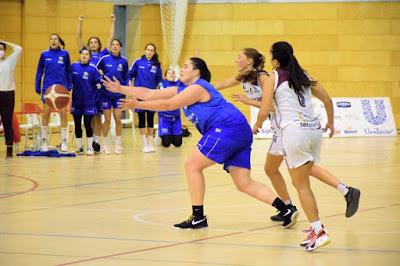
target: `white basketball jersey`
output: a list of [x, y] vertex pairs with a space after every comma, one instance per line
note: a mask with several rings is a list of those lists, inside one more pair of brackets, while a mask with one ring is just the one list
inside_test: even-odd
[[321, 127], [318, 118], [315, 117], [313, 113], [311, 88], [304, 88], [303, 93], [299, 94], [296, 94], [295, 90], [289, 87], [289, 83], [286, 76], [288, 74], [284, 72], [278, 74], [278, 71], [274, 71], [275, 78], [274, 99], [275, 114], [278, 127], [282, 129], [293, 123], [297, 123], [301, 128], [308, 129], [316, 129]]
[[257, 79], [256, 84], [253, 84], [249, 82], [242, 82], [243, 91], [244, 91], [249, 99], [251, 99], [261, 101], [261, 100], [263, 96], [263, 89], [259, 86], [258, 77], [259, 75], [264, 74], [268, 75], [268, 73], [264, 71], [261, 71], [257, 73]]

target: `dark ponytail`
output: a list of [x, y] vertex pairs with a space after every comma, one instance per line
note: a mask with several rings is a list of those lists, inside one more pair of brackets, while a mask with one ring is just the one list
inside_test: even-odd
[[198, 69], [200, 73], [200, 78], [205, 80], [208, 82], [212, 81], [211, 80], [211, 74], [208, 68], [206, 62], [202, 59], [197, 57], [193, 57], [189, 59], [192, 63], [193, 67], [193, 69]]
[[[146, 44], [144, 49], [146, 50], [149, 45], [153, 46], [154, 48], [154, 52], [155, 52], [152, 58], [150, 59], [153, 61], [152, 65], [158, 66], [162, 63], [160, 63], [158, 53], [156, 52], [156, 48], [155, 44], [151, 43], [147, 43], [149, 44]], [[144, 55], [142, 55], [141, 59], [145, 59], [147, 57]]]
[[280, 64], [280, 68], [287, 70], [289, 73], [289, 79], [288, 77], [289, 86], [293, 88], [297, 94], [303, 93], [303, 88], [312, 86], [318, 82], [312, 80], [305, 74], [305, 70], [300, 66], [294, 54], [292, 46], [286, 42], [277, 42], [272, 45], [271, 52], [272, 58], [277, 60]]

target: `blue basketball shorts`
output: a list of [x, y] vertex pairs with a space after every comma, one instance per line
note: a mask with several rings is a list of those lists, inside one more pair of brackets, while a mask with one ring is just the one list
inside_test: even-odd
[[182, 125], [180, 117], [171, 117], [159, 116], [158, 126], [158, 130], [159, 136], [171, 135], [175, 135], [178, 136], [182, 135]]
[[203, 155], [219, 164], [223, 164], [223, 167], [228, 173], [231, 166], [237, 167], [251, 169], [250, 157], [251, 155], [251, 147], [253, 140], [253, 135], [250, 127], [247, 123], [246, 126], [242, 125], [238, 126], [226, 126], [215, 128], [213, 128], [205, 133], [197, 145], [198, 148]]

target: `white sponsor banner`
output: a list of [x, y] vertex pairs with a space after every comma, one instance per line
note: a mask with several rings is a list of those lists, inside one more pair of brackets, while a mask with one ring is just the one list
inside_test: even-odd
[[[390, 101], [388, 97], [367, 97], [365, 98], [332, 98], [334, 107], [335, 137], [371, 136], [396, 136], [397, 133]], [[324, 128], [327, 120], [324, 105], [318, 100], [314, 100], [318, 103], [313, 104], [315, 113], [321, 118], [321, 123]]]
[[[364, 98], [332, 98], [334, 110], [335, 137], [349, 137], [372, 136], [396, 136], [397, 133], [390, 101], [388, 97], [368, 97]], [[315, 115], [320, 118], [322, 127], [325, 127], [327, 119], [326, 112], [323, 103], [317, 99], [313, 97], [313, 107]], [[272, 138], [272, 133], [269, 120], [264, 123], [260, 133], [255, 136], [257, 138]], [[258, 108], [251, 107], [251, 125], [253, 126], [256, 120], [258, 112]], [[328, 132], [323, 135], [328, 137]]]
[[[273, 134], [272, 130], [271, 129], [271, 123], [269, 119], [265, 120], [261, 129], [259, 129], [259, 133], [258, 133], [253, 137], [256, 138], [272, 138]], [[257, 119], [259, 108], [251, 106], [250, 107], [250, 124], [252, 129]]]

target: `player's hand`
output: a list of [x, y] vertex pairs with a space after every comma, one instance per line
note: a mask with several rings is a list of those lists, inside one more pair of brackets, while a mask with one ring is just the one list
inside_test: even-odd
[[82, 15], [81, 14], [78, 18], [79, 21], [83, 21], [84, 20], [84, 16]]
[[112, 92], [115, 93], [121, 93], [122, 87], [119, 81], [114, 77], [113, 76], [113, 80], [112, 80], [106, 76], [104, 76], [102, 80], [102, 83], [107, 90]]
[[254, 126], [253, 127], [253, 134], [255, 134], [255, 135], [259, 133], [259, 129], [262, 128], [262, 124], [260, 124], [256, 122]]
[[234, 101], [239, 101], [246, 104], [247, 102], [248, 104], [248, 100], [249, 100], [247, 96], [240, 94], [233, 94], [232, 97]]
[[135, 98], [132, 98], [128, 99], [120, 99], [118, 103], [118, 107], [124, 110], [133, 109], [135, 108], [137, 104], [137, 100]]
[[111, 14], [110, 17], [111, 22], [115, 22], [115, 15], [113, 14]]
[[335, 132], [334, 124], [332, 123], [330, 123], [328, 122], [323, 130], [324, 130], [325, 133], [328, 129], [330, 130], [329, 135], [330, 138], [333, 137], [333, 136]]

